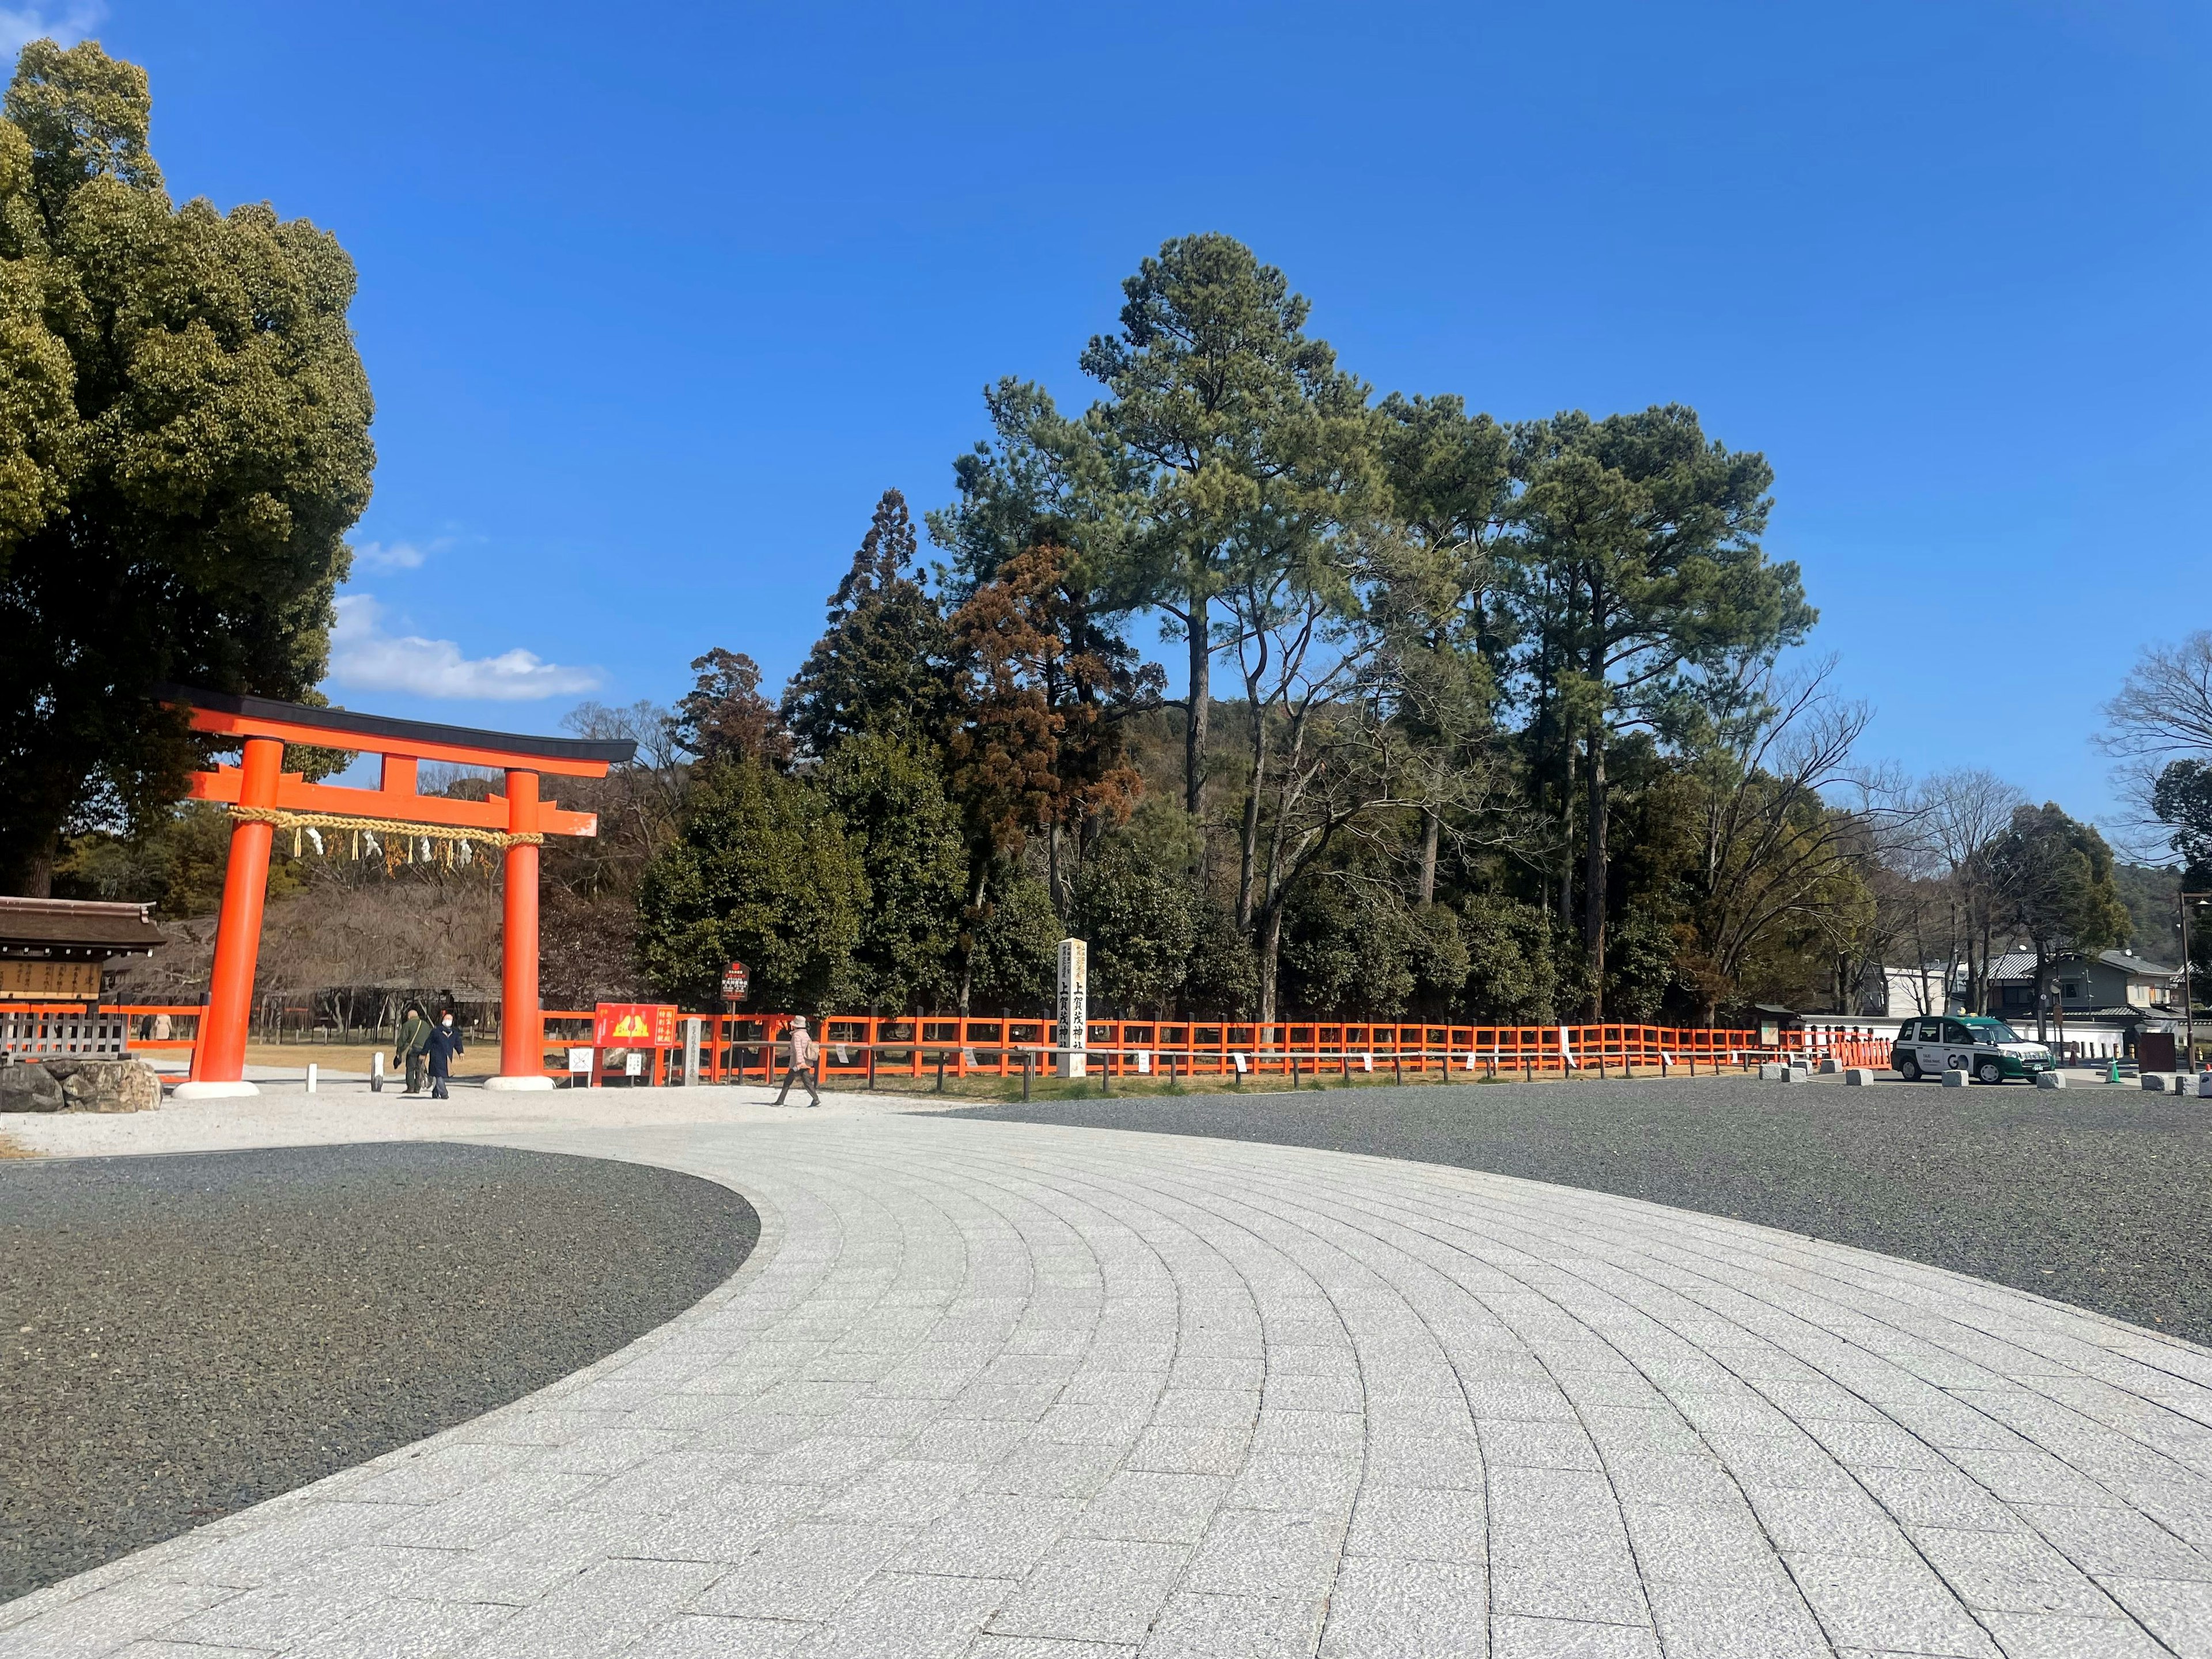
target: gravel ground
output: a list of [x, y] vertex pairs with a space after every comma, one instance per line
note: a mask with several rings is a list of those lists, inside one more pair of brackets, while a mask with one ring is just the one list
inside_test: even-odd
[[2045, 1092], [2018, 1086], [1951, 1090], [1895, 1082], [1853, 1090], [1827, 1081], [1784, 1085], [1726, 1075], [1717, 1079], [1313, 1090], [1293, 1093], [1128, 1097], [984, 1108], [957, 1115], [1219, 1137], [1361, 1152], [1525, 1176], [1729, 1216], [1957, 1270], [2212, 1344], [2212, 1104], [2102, 1085]]
[[396, 1144], [16, 1163], [0, 1167], [0, 1601], [478, 1415], [574, 1371], [687, 1309], [743, 1262], [758, 1237], [758, 1217], [743, 1198], [714, 1182], [633, 1164], [451, 1144]]

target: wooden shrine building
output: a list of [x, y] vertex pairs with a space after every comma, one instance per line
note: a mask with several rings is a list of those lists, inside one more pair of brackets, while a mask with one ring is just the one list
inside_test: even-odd
[[145, 903], [0, 896], [0, 1002], [96, 1004], [102, 996], [104, 968], [118, 958], [149, 956], [164, 940]]

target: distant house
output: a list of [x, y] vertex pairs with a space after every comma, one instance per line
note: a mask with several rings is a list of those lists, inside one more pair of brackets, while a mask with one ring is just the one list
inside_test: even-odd
[[[2047, 971], [2059, 1006], [2066, 1015], [2129, 1018], [2179, 1011], [2181, 970], [2117, 949], [2089, 956], [2069, 952], [2052, 957]], [[1997, 958], [1990, 975], [1991, 1012], [2005, 1018], [2033, 1018], [2036, 1006], [2035, 961], [2033, 951], [2012, 951]]]
[[1883, 968], [1885, 1002], [1880, 1012], [1892, 1017], [1951, 1012], [1960, 1006], [1966, 982], [1963, 963], [1954, 968], [1937, 961], [1917, 967], [1891, 966]]

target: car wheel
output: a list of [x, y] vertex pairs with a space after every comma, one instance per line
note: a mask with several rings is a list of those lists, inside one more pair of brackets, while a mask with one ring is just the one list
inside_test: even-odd
[[1910, 1083], [1920, 1080], [1921, 1072], [1916, 1057], [1909, 1054], [1900, 1058], [1897, 1067], [1903, 1080]]
[[1996, 1085], [2003, 1081], [2003, 1072], [2002, 1063], [1994, 1058], [1985, 1058], [1977, 1064], [1976, 1075], [1978, 1081], [1985, 1085]]

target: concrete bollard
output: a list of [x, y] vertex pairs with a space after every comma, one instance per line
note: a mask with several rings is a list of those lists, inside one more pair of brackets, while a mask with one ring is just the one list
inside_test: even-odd
[[1963, 1069], [1954, 1068], [1946, 1070], [1942, 1074], [1942, 1084], [1945, 1088], [1963, 1088], [1970, 1083], [1970, 1074]]
[[1808, 1081], [1812, 1074], [1810, 1065], [1802, 1061], [1792, 1061], [1790, 1066], [1792, 1081]]
[[2203, 1073], [2197, 1075], [2195, 1094], [2201, 1098], [2212, 1098], [2212, 1073]]
[[1762, 1062], [1759, 1068], [1761, 1080], [1787, 1082], [1796, 1080], [1794, 1068], [1785, 1064], [1772, 1062]]
[[1845, 1069], [1833, 1054], [1822, 1057], [1819, 1066], [1819, 1071], [1823, 1075], [1837, 1075]]
[[2046, 1071], [2037, 1074], [2035, 1080], [2036, 1087], [2039, 1090], [2061, 1090], [2069, 1086], [2063, 1073], [2055, 1071]]
[[2139, 1087], [2145, 1091], [2165, 1093], [2168, 1091], [2169, 1083], [2166, 1075], [2143, 1072], [2139, 1078]]
[[1872, 1069], [1862, 1067], [1850, 1067], [1844, 1070], [1842, 1074], [1846, 1086], [1869, 1086], [1874, 1081]]
[[311, 1062], [306, 1066], [305, 1091], [309, 1094], [318, 1093], [319, 1074], [319, 1066]]

